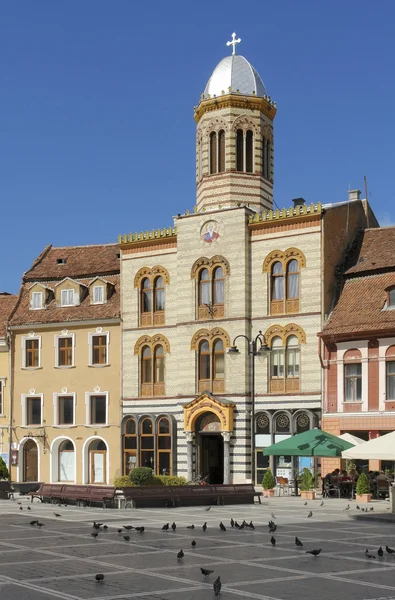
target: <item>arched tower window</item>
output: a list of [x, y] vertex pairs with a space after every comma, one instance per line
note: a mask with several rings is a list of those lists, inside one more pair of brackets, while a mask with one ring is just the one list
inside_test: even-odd
[[218, 134], [218, 172], [224, 172], [225, 170], [225, 132], [224, 130], [220, 130]]
[[216, 167], [217, 159], [216, 155], [217, 145], [216, 140], [217, 142], [217, 136], [216, 132], [211, 132], [210, 137], [210, 174], [215, 174], [217, 171]]
[[242, 172], [244, 169], [244, 136], [243, 131], [242, 129], [238, 129], [236, 133], [236, 170]]
[[245, 150], [246, 162], [245, 167], [245, 171], [248, 172], [253, 172], [253, 133], [250, 129], [246, 132], [245, 143], [246, 145]]

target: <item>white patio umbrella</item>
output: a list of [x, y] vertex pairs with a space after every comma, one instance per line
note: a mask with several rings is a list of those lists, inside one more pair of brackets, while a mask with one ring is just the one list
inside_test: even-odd
[[364, 440], [360, 438], [349, 433], [344, 433], [339, 436], [336, 436], [343, 440], [347, 441], [355, 446], [361, 444], [366, 443], [366, 440]]
[[349, 449], [342, 452], [342, 458], [348, 459], [385, 460], [395, 461], [395, 431], [371, 440], [362, 444], [359, 444]]

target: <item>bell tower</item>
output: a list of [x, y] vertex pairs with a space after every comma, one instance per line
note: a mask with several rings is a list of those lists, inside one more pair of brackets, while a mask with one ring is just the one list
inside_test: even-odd
[[259, 211], [272, 209], [273, 201], [274, 167], [274, 146], [273, 123], [276, 112], [276, 104], [267, 94], [262, 80], [256, 70], [243, 56], [237, 55], [235, 46], [242, 41], [233, 32], [231, 41], [227, 42], [227, 46], [232, 46], [232, 54], [221, 60], [215, 68], [206, 86], [199, 103], [194, 112], [194, 117], [197, 124], [196, 157], [197, 211], [245, 205], [249, 205]]

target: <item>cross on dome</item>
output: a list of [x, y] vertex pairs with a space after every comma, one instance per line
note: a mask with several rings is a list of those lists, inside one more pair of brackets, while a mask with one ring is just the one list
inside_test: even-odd
[[236, 33], [232, 33], [232, 41], [229, 41], [225, 44], [228, 46], [233, 46], [232, 52], [232, 56], [236, 54], [236, 44], [240, 43], [241, 41], [241, 39], [240, 38], [236, 39]]

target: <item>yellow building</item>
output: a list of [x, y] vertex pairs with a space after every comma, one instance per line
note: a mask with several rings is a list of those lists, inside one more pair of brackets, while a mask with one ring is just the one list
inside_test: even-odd
[[6, 326], [7, 321], [15, 305], [17, 296], [6, 293], [0, 293], [0, 455], [9, 467], [9, 425], [10, 403], [10, 349]]
[[12, 349], [12, 388], [13, 402], [11, 444], [13, 460], [12, 479], [19, 482], [32, 481], [75, 483], [111, 483], [119, 472], [120, 462], [120, 312], [119, 286], [119, 253], [117, 244], [56, 248], [48, 246], [23, 276], [22, 287], [8, 326]]

